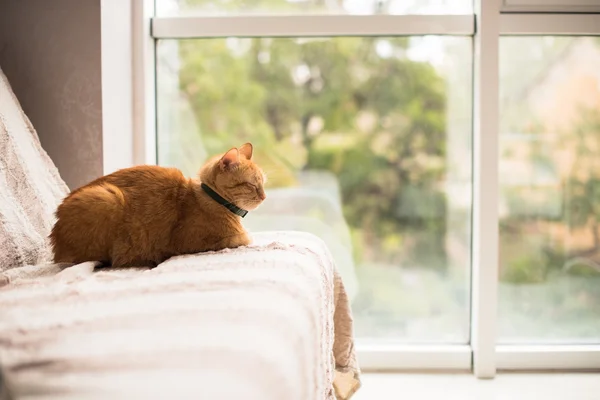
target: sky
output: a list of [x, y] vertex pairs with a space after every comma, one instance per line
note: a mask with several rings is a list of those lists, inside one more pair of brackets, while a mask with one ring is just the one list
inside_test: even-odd
[[[431, 15], [440, 14], [469, 14], [473, 12], [473, 0], [389, 0], [387, 14], [427, 14]], [[346, 14], [357, 15], [365, 15], [372, 14], [376, 4], [384, 0], [343, 0], [343, 7]], [[177, 15], [179, 7], [178, 4], [182, 0], [156, 0], [156, 10], [158, 16], [168, 16]], [[288, 3], [302, 3], [311, 0], [287, 0]], [[332, 3], [337, 4], [338, 0], [330, 0]], [[218, 3], [219, 0], [214, 0], [213, 3]]]

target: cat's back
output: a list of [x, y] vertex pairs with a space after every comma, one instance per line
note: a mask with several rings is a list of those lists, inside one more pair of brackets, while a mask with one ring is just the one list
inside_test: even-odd
[[154, 237], [158, 238], [178, 220], [178, 201], [186, 191], [188, 181], [178, 169], [155, 166], [137, 166], [117, 171], [100, 178], [71, 192], [56, 210], [57, 221], [50, 236], [55, 252], [55, 261], [110, 260], [111, 249], [119, 236], [130, 238], [137, 235], [146, 237], [153, 232], [161, 232]]
[[121, 186], [125, 189], [133, 187], [139, 184], [147, 185], [151, 188], [157, 187], [170, 187], [174, 185], [179, 185], [185, 183], [186, 179], [180, 170], [176, 168], [163, 167], [154, 165], [141, 165], [119, 170], [100, 179]]
[[87, 203], [91, 201], [95, 203], [103, 202], [116, 203], [126, 206], [134, 205], [139, 202], [146, 203], [163, 202], [179, 192], [187, 185], [187, 181], [179, 169], [148, 165], [142, 165], [119, 170], [108, 175], [99, 178], [71, 192], [63, 201], [59, 208], [65, 208], [79, 202]]
[[106, 176], [106, 182], [116, 186], [123, 192], [126, 208], [133, 208], [133, 211], [145, 214], [144, 217], [149, 221], [161, 216], [170, 217], [166, 214], [177, 213], [178, 204], [188, 188], [188, 181], [178, 169], [147, 165], [134, 167]]
[[123, 169], [114, 172], [110, 174], [99, 178], [71, 192], [67, 198], [75, 197], [90, 188], [108, 184], [116, 186], [125, 194], [138, 194], [145, 191], [151, 191], [178, 188], [186, 184], [187, 181], [179, 169], [150, 165], [142, 165]]

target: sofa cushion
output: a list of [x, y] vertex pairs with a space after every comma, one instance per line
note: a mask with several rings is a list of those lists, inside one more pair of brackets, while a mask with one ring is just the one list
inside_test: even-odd
[[57, 169], [46, 152], [42, 148], [36, 132], [28, 118], [24, 113], [3, 72], [0, 69], [0, 272], [19, 266], [49, 261], [51, 254], [47, 237], [54, 222], [54, 211], [62, 199], [68, 192], [68, 188], [60, 176]]

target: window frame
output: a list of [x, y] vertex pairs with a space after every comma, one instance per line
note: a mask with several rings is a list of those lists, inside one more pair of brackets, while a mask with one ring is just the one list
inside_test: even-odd
[[[499, 58], [499, 38], [504, 35], [600, 35], [600, 14], [588, 13], [600, 10], [600, 6], [556, 8], [545, 6], [544, 0], [475, 0], [474, 14], [458, 15], [285, 16], [201, 17], [156, 17], [154, 0], [101, 0], [102, 83], [104, 174], [136, 164], [156, 164], [156, 40], [166, 38], [237, 36], [311, 36], [420, 35], [424, 34], [472, 36], [474, 45], [473, 126], [473, 212], [471, 300], [471, 341], [465, 345], [388, 345], [357, 342], [358, 355], [363, 371], [434, 370], [472, 371], [477, 378], [493, 378], [498, 370], [581, 370], [600, 369], [600, 345], [497, 345], [498, 235]], [[550, 15], [546, 11], [561, 12]]]
[[504, 0], [502, 6], [501, 11], [506, 13], [510, 12], [525, 13], [543, 13], [547, 12], [562, 13], [587, 13], [600, 12], [600, 0], [517, 0]]
[[224, 37], [329, 37], [358, 35], [363, 36], [416, 35], [438, 35], [471, 36], [475, 33], [474, 15], [436, 15], [432, 16], [422, 15], [368, 15], [364, 16], [344, 15], [253, 16], [177, 17], [157, 17], [152, 19], [152, 38], [157, 39], [219, 38]]

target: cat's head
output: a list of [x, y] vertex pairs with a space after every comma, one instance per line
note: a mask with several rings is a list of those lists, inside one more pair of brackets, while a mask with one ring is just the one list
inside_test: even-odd
[[254, 210], [267, 198], [264, 189], [266, 177], [262, 170], [252, 161], [253, 151], [253, 144], [247, 143], [238, 148], [232, 148], [223, 155], [215, 157], [204, 166], [200, 172], [200, 177], [201, 181], [209, 185], [223, 197], [237, 206], [247, 210]]

